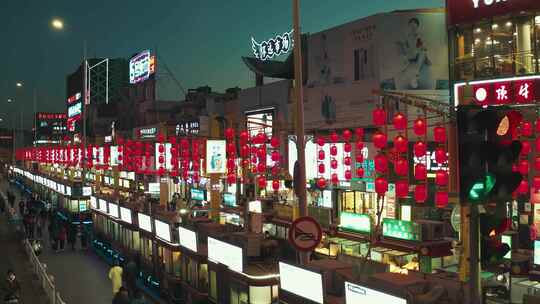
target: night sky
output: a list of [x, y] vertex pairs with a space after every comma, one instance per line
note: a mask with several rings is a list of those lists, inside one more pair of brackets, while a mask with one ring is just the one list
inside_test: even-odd
[[[262, 40], [291, 29], [291, 0], [232, 0], [228, 1], [206, 0], [159, 0], [155, 1], [97, 0], [90, 1], [72, 0], [0, 0], [0, 18], [2, 25], [0, 32], [0, 117], [4, 119], [0, 126], [11, 127], [13, 118], [21, 106], [24, 111], [26, 128], [32, 124], [32, 90], [37, 89], [38, 111], [65, 111], [65, 75], [74, 71], [82, 59], [83, 41], [87, 40], [89, 56], [104, 57], [127, 57], [143, 49], [158, 49], [159, 55], [186, 89], [209, 84], [216, 92], [235, 85], [244, 88], [253, 85], [252, 74], [248, 72], [240, 57], [251, 53], [250, 36]], [[444, 0], [303, 0], [301, 10], [302, 32], [315, 32], [376, 13], [394, 10], [444, 6]], [[64, 31], [54, 31], [49, 24], [54, 17], [62, 18], [65, 23]], [[163, 91], [167, 97], [182, 96], [171, 83]], [[14, 85], [17, 81], [25, 82], [22, 90]], [[7, 98], [15, 98], [16, 104], [7, 104]]]

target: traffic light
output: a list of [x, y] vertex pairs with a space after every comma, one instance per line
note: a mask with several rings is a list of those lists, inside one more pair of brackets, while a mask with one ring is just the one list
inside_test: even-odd
[[458, 107], [459, 156], [460, 196], [462, 202], [477, 203], [484, 203], [488, 201], [504, 202], [510, 198], [512, 193], [520, 184], [522, 177], [519, 173], [512, 172], [512, 164], [518, 159], [521, 148], [520, 142], [512, 140], [512, 135], [521, 121], [521, 114], [508, 108], [498, 107], [485, 108], [473, 105]]

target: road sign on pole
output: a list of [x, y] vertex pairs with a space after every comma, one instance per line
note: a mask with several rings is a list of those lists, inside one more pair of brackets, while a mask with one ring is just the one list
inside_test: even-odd
[[297, 219], [293, 222], [289, 230], [289, 240], [292, 245], [299, 251], [306, 252], [313, 251], [320, 243], [322, 239], [322, 229], [319, 223], [315, 219], [311, 217], [305, 216]]

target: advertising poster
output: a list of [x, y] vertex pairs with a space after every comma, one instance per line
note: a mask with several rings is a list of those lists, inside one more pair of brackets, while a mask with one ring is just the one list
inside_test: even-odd
[[207, 140], [206, 153], [206, 163], [207, 161], [206, 172], [208, 174], [221, 174], [226, 173], [226, 140]]
[[406, 304], [407, 302], [405, 299], [401, 298], [381, 292], [365, 287], [348, 282], [345, 282], [345, 304], [368, 303], [373, 303], [396, 304]]
[[536, 265], [540, 265], [540, 242], [539, 240], [535, 240], [534, 243], [534, 264]]
[[381, 60], [380, 65], [381, 88], [387, 90], [448, 90], [448, 45], [445, 22], [445, 16], [443, 12], [435, 12], [431, 13], [397, 13], [381, 18], [379, 29], [384, 35], [379, 41], [379, 52]]

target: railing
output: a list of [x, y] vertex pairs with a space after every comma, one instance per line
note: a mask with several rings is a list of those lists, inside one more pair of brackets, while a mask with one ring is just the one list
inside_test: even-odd
[[41, 263], [36, 255], [32, 246], [28, 240], [25, 240], [24, 243], [25, 250], [28, 256], [33, 269], [34, 273], [37, 277], [40, 284], [45, 293], [49, 303], [52, 304], [65, 304], [61, 297], [59, 292], [57, 292], [53, 277], [47, 274], [46, 267], [45, 265]]

